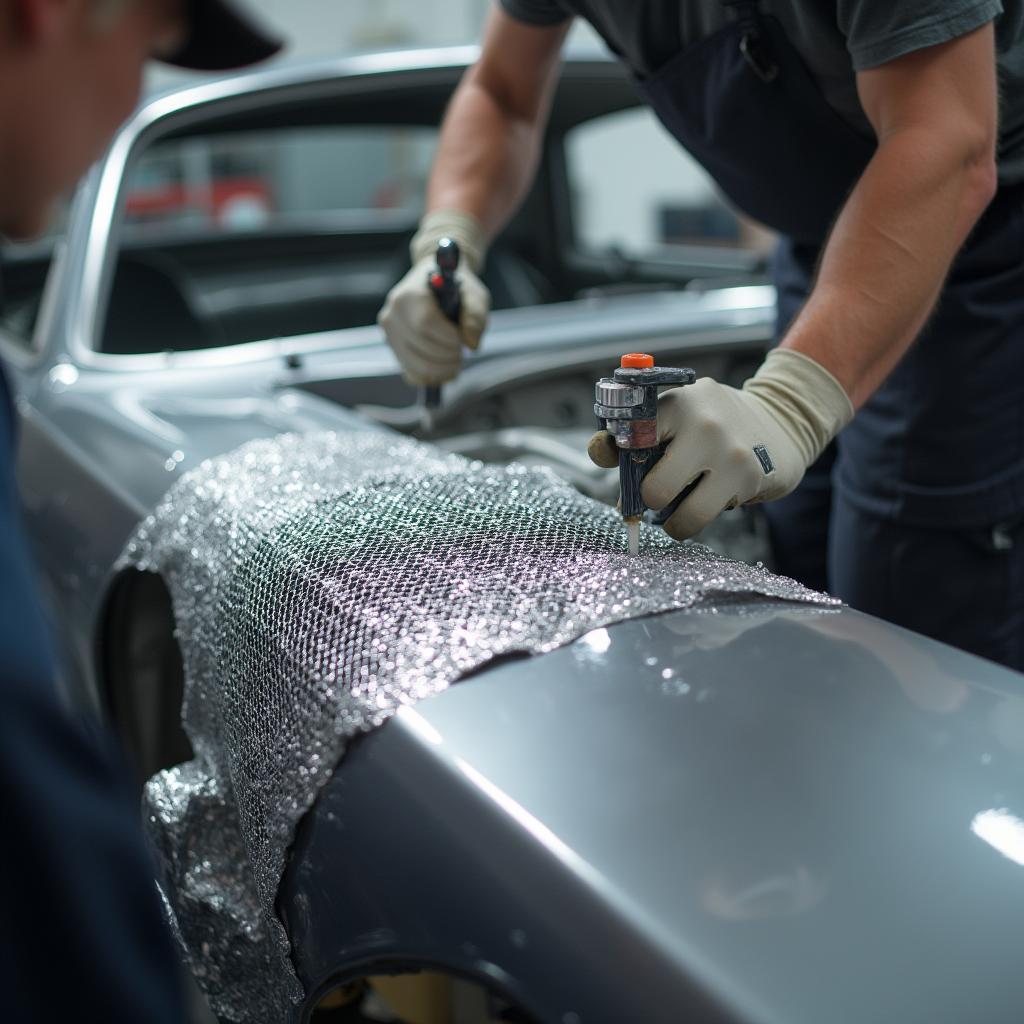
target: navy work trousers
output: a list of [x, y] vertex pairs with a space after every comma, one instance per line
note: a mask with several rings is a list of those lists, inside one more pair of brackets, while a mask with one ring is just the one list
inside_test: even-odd
[[[829, 447], [792, 495], [764, 506], [777, 570], [815, 588], [829, 591], [858, 609], [1024, 672], [1024, 590], [1024, 505], [1010, 483], [950, 504], [950, 488], [936, 487], [934, 502], [913, 491], [912, 480], [943, 472], [952, 477], [980, 472], [1011, 478], [1020, 472], [1022, 439], [1017, 395], [1024, 373], [1024, 188], [998, 196], [964, 250], [926, 334], [893, 375], [883, 414], [868, 408], [866, 430], [856, 421], [839, 443]], [[781, 244], [775, 267], [778, 304], [777, 336], [781, 339], [809, 292], [816, 254], [811, 248]], [[866, 483], [884, 497], [863, 492]], [[936, 387], [947, 391], [935, 402]], [[847, 486], [835, 485], [845, 473]]]
[[861, 510], [831, 487], [830, 475], [836, 457], [831, 447], [793, 495], [765, 506], [776, 571], [839, 597], [853, 607], [1012, 668], [1024, 672], [1024, 524], [1002, 523], [986, 528], [939, 528], [908, 525]]

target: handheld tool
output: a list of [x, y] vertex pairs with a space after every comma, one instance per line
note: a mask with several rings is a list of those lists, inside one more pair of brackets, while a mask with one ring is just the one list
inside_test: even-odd
[[[444, 316], [457, 327], [460, 323], [461, 313], [461, 296], [455, 276], [460, 260], [460, 252], [458, 244], [452, 238], [444, 237], [439, 240], [436, 251], [436, 265], [428, 277], [428, 284]], [[427, 431], [432, 429], [435, 414], [441, 403], [441, 388], [438, 384], [421, 388], [421, 400], [423, 412], [423, 429]]]
[[[636, 557], [639, 546], [639, 525], [646, 510], [641, 494], [641, 483], [663, 454], [665, 446], [658, 443], [657, 413], [658, 388], [665, 386], [680, 386], [693, 383], [697, 377], [693, 369], [657, 367], [651, 354], [631, 353], [621, 357], [621, 364], [611, 377], [600, 378], [595, 387], [595, 413], [602, 427], [611, 434], [619, 449], [620, 505], [623, 520], [627, 527], [629, 553]], [[661, 522], [665, 520], [692, 489], [693, 484], [658, 515]]]

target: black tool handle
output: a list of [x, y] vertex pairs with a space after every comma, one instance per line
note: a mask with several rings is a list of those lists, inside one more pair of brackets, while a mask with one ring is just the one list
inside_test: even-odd
[[641, 518], [646, 510], [641, 495], [641, 485], [646, 474], [656, 461], [656, 449], [635, 450], [619, 448], [619, 477], [620, 493], [619, 502], [621, 515], [628, 520]]
[[445, 237], [438, 241], [436, 253], [436, 268], [429, 274], [428, 283], [443, 314], [456, 326], [460, 325], [461, 315], [461, 296], [455, 274], [460, 262], [460, 252], [458, 244], [452, 239]]
[[440, 406], [441, 400], [441, 385], [429, 385], [422, 388], [422, 397], [423, 405], [428, 409], [436, 409]]
[[[455, 276], [460, 260], [460, 252], [458, 244], [452, 239], [445, 237], [439, 240], [436, 252], [436, 267], [428, 274], [428, 286], [432, 292], [442, 312], [454, 325], [458, 326], [461, 318], [461, 297]], [[422, 388], [422, 402], [425, 409], [429, 411], [439, 409], [441, 402], [441, 385], [432, 385]]]
[[[648, 473], [657, 465], [667, 448], [667, 442], [655, 448], [639, 450], [619, 449], [620, 496], [620, 511], [624, 518], [640, 517], [648, 510], [641, 496], [641, 486]], [[700, 483], [701, 476], [685, 487], [667, 506], [660, 510], [652, 510], [652, 522], [661, 526], [678, 508]]]

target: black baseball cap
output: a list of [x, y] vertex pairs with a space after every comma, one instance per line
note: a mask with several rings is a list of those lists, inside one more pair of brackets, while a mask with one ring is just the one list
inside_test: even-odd
[[184, 0], [185, 39], [176, 51], [160, 58], [165, 63], [194, 70], [211, 71], [239, 68], [267, 59], [281, 50], [283, 42], [267, 31], [241, 6], [231, 0]]

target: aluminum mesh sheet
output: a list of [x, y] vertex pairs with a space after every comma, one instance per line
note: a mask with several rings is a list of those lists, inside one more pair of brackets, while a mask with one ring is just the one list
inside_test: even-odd
[[239, 1022], [278, 1021], [303, 993], [290, 964], [287, 940], [273, 908], [296, 826], [354, 736], [380, 725], [399, 708], [439, 692], [491, 659], [514, 652], [545, 653], [599, 626], [743, 593], [821, 604], [831, 601], [767, 571], [719, 556], [704, 546], [676, 544], [661, 531], [645, 527], [640, 558], [626, 558], [623, 524], [614, 510], [585, 498], [546, 469], [484, 466], [398, 436], [369, 433], [290, 435], [250, 443], [183, 476], [131, 541], [121, 563], [162, 574], [171, 591], [186, 680], [183, 721], [194, 748], [195, 760], [155, 776], [146, 787], [147, 816], [154, 842], [164, 862], [167, 902], [190, 964], [219, 1017]]

